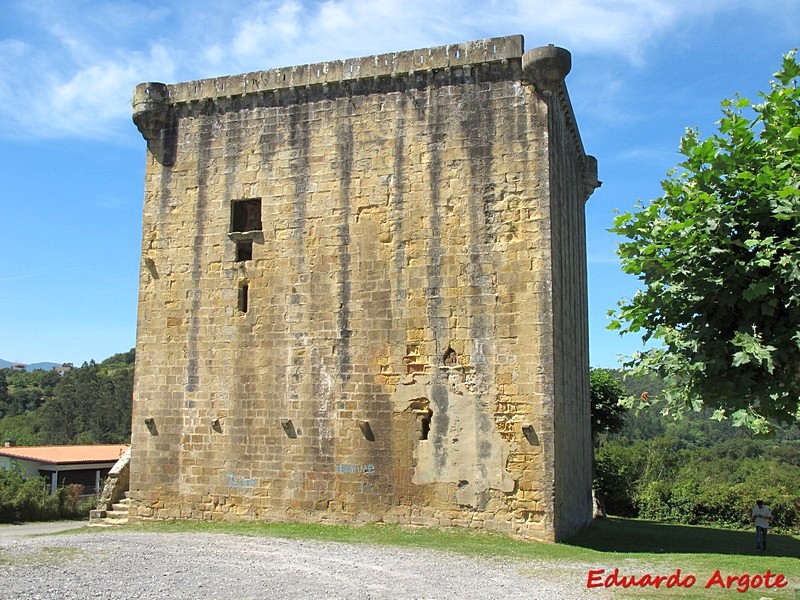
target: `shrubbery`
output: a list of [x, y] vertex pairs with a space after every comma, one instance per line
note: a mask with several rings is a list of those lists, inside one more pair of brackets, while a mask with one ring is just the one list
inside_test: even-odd
[[[715, 421], [710, 410], [689, 414], [678, 420], [661, 414], [661, 406], [651, 404], [637, 412], [627, 412], [623, 425], [609, 435], [601, 436], [595, 450], [596, 472], [594, 484], [600, 496], [604, 496], [607, 512], [612, 515], [691, 524], [705, 524], [735, 528], [751, 528], [750, 515], [756, 500], [763, 499], [771, 509], [773, 515], [772, 526], [779, 531], [800, 533], [800, 430], [797, 425], [777, 427], [770, 437], [758, 437], [745, 427], [735, 427], [729, 420]], [[608, 371], [615, 375], [629, 397], [643, 398], [663, 395], [663, 383], [655, 376], [626, 377], [619, 371]]]
[[0, 523], [7, 523], [25, 521], [44, 521], [49, 520], [86, 518], [94, 503], [94, 498], [85, 499], [81, 498], [82, 486], [75, 484], [60, 488], [54, 496], [49, 493], [49, 485], [45, 479], [40, 477], [26, 478], [19, 468], [13, 468], [8, 470], [0, 469]]
[[605, 495], [607, 509], [610, 514], [691, 524], [708, 524], [737, 528], [751, 527], [750, 514], [756, 499], [763, 499], [771, 509], [773, 516], [772, 526], [779, 531], [800, 532], [800, 444], [791, 441], [778, 445], [768, 440], [736, 438], [708, 447], [689, 447], [679, 439], [661, 436], [648, 441], [622, 438], [609, 441], [597, 452], [597, 472], [596, 485]]

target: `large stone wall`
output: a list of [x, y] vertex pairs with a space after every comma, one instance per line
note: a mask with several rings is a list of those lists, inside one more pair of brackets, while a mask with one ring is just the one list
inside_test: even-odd
[[584, 202], [597, 183], [595, 162], [584, 154], [562, 79], [569, 70], [569, 54], [551, 46], [524, 53], [521, 35], [463, 44], [171, 85], [141, 84], [134, 95], [134, 120], [148, 142], [131, 465], [132, 518], [253, 519], [460, 525], [520, 533], [551, 541], [568, 536], [591, 520]]

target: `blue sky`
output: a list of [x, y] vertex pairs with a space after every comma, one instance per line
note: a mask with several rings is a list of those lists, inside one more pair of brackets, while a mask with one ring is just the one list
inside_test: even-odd
[[0, 352], [0, 358], [27, 363], [44, 361], [81, 363], [131, 349], [135, 339], [145, 144], [129, 117], [134, 84], [144, 81], [172, 82], [521, 33], [527, 49], [553, 42], [573, 52], [573, 70], [566, 80], [586, 151], [598, 157], [601, 186], [587, 203], [591, 365], [616, 367], [618, 355], [629, 355], [641, 347], [640, 339], [605, 331], [607, 310], [636, 290], [637, 280], [622, 274], [614, 250], [617, 239], [607, 232], [616, 209], [627, 210], [639, 199], [658, 197], [664, 174], [678, 163], [677, 144], [686, 126], [698, 126], [705, 135], [712, 133], [721, 100], [738, 92], [751, 99], [766, 88], [784, 53], [800, 44], [800, 3], [796, 0], [538, 0], [474, 1], [427, 0], [236, 1], [4, 0], [0, 6]]

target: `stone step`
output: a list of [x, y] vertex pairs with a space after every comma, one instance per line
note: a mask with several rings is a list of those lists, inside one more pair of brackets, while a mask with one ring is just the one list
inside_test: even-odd
[[115, 519], [106, 518], [100, 520], [94, 521], [90, 521], [89, 526], [92, 527], [111, 527], [115, 526], [127, 524], [127, 518]]
[[90, 511], [90, 520], [89, 525], [93, 527], [109, 527], [127, 524], [131, 501], [128, 491], [125, 491], [125, 497], [111, 505], [110, 509], [95, 509]]

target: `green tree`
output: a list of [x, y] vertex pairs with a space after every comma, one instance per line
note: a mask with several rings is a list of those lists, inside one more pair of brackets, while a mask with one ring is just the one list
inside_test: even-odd
[[8, 394], [8, 386], [6, 376], [6, 372], [4, 369], [0, 369], [0, 419], [7, 414], [7, 407], [9, 395]]
[[605, 438], [608, 434], [618, 431], [624, 423], [624, 413], [626, 409], [620, 403], [624, 395], [624, 391], [613, 371], [606, 369], [590, 369], [591, 428], [593, 445], [592, 464], [594, 517], [606, 517], [605, 489], [597, 474], [596, 456], [601, 436]]
[[101, 366], [112, 367], [118, 367], [133, 366], [135, 362], [135, 349], [132, 349], [126, 352], [115, 354], [108, 358], [102, 361]]
[[78, 442], [79, 433], [85, 436], [79, 443], [94, 443], [98, 441], [93, 438], [96, 430], [95, 421], [100, 418], [95, 412], [101, 393], [101, 385], [98, 365], [93, 361], [64, 374], [56, 388], [54, 397], [42, 407], [42, 424], [49, 444], [68, 444]]
[[[117, 355], [99, 365], [92, 361], [70, 371], [61, 377], [55, 388], [54, 395], [40, 409], [42, 430], [48, 444], [61, 444], [127, 443], [130, 438], [133, 375], [132, 354]], [[130, 361], [116, 361], [121, 357], [128, 357]]]
[[[40, 370], [28, 371], [16, 371], [4, 370], [0, 376], [6, 380], [6, 397], [0, 390], [0, 417], [7, 416], [16, 416], [30, 413], [36, 410], [53, 396], [55, 388], [61, 378], [56, 372]], [[0, 388], [4, 387], [0, 381]]]
[[696, 129], [687, 130], [679, 149], [685, 160], [662, 181], [663, 196], [616, 217], [612, 231], [628, 239], [618, 246], [624, 272], [638, 276], [644, 286], [631, 298], [621, 300], [609, 327], [659, 341], [657, 346], [634, 355], [626, 366], [637, 372], [655, 372], [663, 378], [665, 410], [673, 414], [709, 407], [716, 419], [732, 418], [733, 422], [763, 433], [770, 429], [770, 418], [787, 423], [800, 420], [800, 189], [800, 67], [793, 52], [786, 55], [768, 93], [762, 93], [760, 104], [738, 97], [724, 101], [717, 133], [703, 141]]
[[625, 396], [625, 392], [614, 372], [608, 369], [592, 368], [590, 373], [591, 426], [593, 442], [597, 443], [598, 437], [602, 434], [608, 434], [618, 431], [623, 425], [625, 421], [624, 416], [626, 409], [620, 402]]
[[42, 431], [41, 416], [38, 410], [31, 413], [5, 417], [0, 420], [0, 443], [8, 439], [13, 440], [20, 446], [32, 446], [45, 444], [45, 437]]

